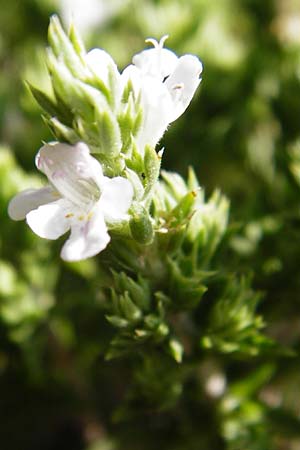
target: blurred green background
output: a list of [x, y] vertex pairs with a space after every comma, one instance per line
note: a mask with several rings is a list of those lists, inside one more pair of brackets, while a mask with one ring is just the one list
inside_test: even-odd
[[[166, 149], [163, 167], [186, 175], [189, 164], [194, 167], [204, 190], [209, 194], [217, 187], [230, 198], [231, 206], [230, 224], [222, 262], [227, 271], [252, 272], [254, 287], [264, 294], [260, 309], [266, 322], [268, 335], [298, 352], [300, 339], [300, 0], [150, 0], [104, 1], [0, 0], [0, 200], [1, 206], [0, 267], [0, 448], [4, 450], [69, 450], [149, 450], [157, 448], [176, 450], [269, 450], [300, 450], [300, 370], [298, 358], [279, 357], [270, 361], [227, 361], [225, 356], [208, 358], [199, 369], [200, 386], [186, 385], [182, 403], [190, 404], [184, 415], [178, 406], [169, 411], [152, 412], [123, 421], [113, 415], [125, 395], [126, 386], [131, 383], [130, 361], [104, 362], [104, 354], [113, 331], [104, 318], [101, 291], [101, 268], [96, 258], [77, 264], [64, 264], [58, 258], [60, 243], [40, 240], [22, 223], [12, 222], [7, 215], [7, 203], [14, 194], [27, 187], [40, 186], [43, 181], [35, 169], [34, 157], [42, 142], [51, 140], [51, 136], [41, 117], [41, 111], [26, 87], [25, 80], [42, 89], [49, 83], [43, 57], [50, 14], [57, 12], [67, 25], [72, 10], [87, 47], [102, 47], [111, 54], [122, 70], [131, 60], [132, 55], [144, 48], [145, 38], [170, 34], [166, 45], [178, 54], [191, 53], [198, 55], [204, 64], [202, 83], [188, 110], [167, 132], [160, 145]], [[227, 380], [227, 392], [216, 399], [209, 391], [209, 380], [217, 381]]]

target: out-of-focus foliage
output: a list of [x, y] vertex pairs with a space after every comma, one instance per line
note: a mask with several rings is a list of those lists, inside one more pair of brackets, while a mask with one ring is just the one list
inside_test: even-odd
[[[0, 447], [5, 449], [151, 450], [155, 448], [178, 450], [220, 449], [275, 450], [300, 448], [299, 395], [299, 366], [300, 320], [298, 316], [300, 291], [300, 0], [187, 0], [130, 0], [95, 22], [95, 15], [84, 27], [86, 47], [104, 47], [122, 67], [128, 64], [132, 55], [144, 47], [144, 38], [170, 34], [167, 45], [179, 54], [186, 52], [198, 54], [204, 64], [203, 81], [198, 95], [186, 113], [169, 129], [160, 146], [165, 146], [164, 169], [178, 171], [185, 176], [189, 165], [193, 165], [202, 188], [194, 200], [195, 179], [191, 171], [188, 183], [165, 172], [158, 189], [157, 201], [152, 207], [164, 212], [165, 220], [157, 228], [172, 227], [172, 235], [159, 234], [155, 245], [141, 255], [139, 246], [128, 243], [127, 251], [121, 255], [117, 239], [100, 257], [74, 264], [65, 264], [58, 260], [60, 242], [45, 241], [35, 237], [25, 225], [9, 220], [6, 210], [9, 199], [23, 188], [41, 185], [43, 181], [34, 172], [34, 157], [42, 141], [51, 141], [51, 133], [41, 119], [41, 112], [23, 80], [43, 89], [49, 88], [44, 59], [49, 14], [60, 11], [66, 14], [59, 1], [43, 0], [0, 0], [0, 127], [1, 131], [0, 172], [1, 235], [0, 242]], [[195, 200], [206, 210], [198, 216], [190, 213]], [[186, 226], [181, 228], [171, 218], [179, 214], [186, 219]], [[230, 199], [230, 218], [227, 226], [228, 201], [216, 188]], [[149, 261], [160, 261], [154, 267]]]

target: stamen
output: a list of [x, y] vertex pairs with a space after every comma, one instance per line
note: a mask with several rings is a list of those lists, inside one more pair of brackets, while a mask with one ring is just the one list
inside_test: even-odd
[[92, 216], [93, 218], [94, 212], [90, 211], [92, 212], [89, 212], [87, 216], [87, 220], [91, 220]]
[[149, 43], [153, 45], [155, 49], [156, 48], [159, 48], [159, 44], [161, 43], [156, 42], [158, 41], [153, 38], [147, 38], [145, 41], [145, 43]]
[[156, 39], [152, 38], [148, 38], [144, 41], [147, 43], [149, 43], [151, 44], [157, 49], [162, 49], [166, 40], [168, 39], [169, 35], [165, 35], [160, 39], [159, 43]]
[[176, 84], [173, 86], [172, 87], [173, 90], [179, 90], [184, 88], [184, 83], [180, 83]]
[[56, 191], [52, 191], [51, 194], [55, 199], [57, 199], [61, 198], [61, 196], [58, 191], [54, 190]]
[[159, 43], [159, 47], [162, 48], [163, 48], [165, 42], [169, 37], [169, 35], [165, 35], [160, 39]]

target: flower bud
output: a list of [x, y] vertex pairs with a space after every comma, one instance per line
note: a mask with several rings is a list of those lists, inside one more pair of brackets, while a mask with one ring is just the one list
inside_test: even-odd
[[148, 212], [140, 205], [135, 206], [132, 218], [129, 223], [132, 236], [136, 241], [142, 244], [150, 244], [152, 241], [154, 236], [154, 232], [151, 220]]

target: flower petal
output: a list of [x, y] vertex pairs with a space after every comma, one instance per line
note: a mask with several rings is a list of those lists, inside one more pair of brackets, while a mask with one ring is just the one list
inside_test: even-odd
[[157, 78], [151, 76], [143, 75], [135, 66], [131, 65], [126, 68], [122, 74], [122, 77], [124, 84], [130, 80], [131, 80], [136, 99], [141, 94], [141, 102], [143, 113], [143, 122], [137, 137], [137, 143], [142, 153], [145, 145], [149, 145], [155, 147], [159, 140], [161, 138], [170, 122], [170, 118], [173, 113], [173, 102], [169, 91], [165, 84], [163, 83]]
[[66, 144], [55, 143], [44, 145], [40, 150], [36, 159], [36, 164], [39, 170], [43, 172], [60, 193], [64, 197], [71, 201], [76, 205], [87, 210], [89, 210], [98, 199], [100, 195], [99, 186], [103, 177], [102, 169], [100, 163], [90, 155], [88, 147], [83, 143], [79, 143], [73, 146]]
[[20, 193], [13, 197], [8, 206], [8, 213], [11, 219], [16, 220], [23, 220], [30, 211], [35, 209], [40, 206], [47, 203], [54, 202], [60, 196], [51, 186], [47, 186], [40, 189], [28, 189]]
[[148, 75], [159, 78], [160, 81], [163, 81], [165, 77], [169, 76], [172, 73], [176, 66], [178, 58], [175, 53], [170, 50], [162, 48], [158, 45], [154, 48], [145, 50], [134, 56], [132, 60], [133, 64], [141, 70], [143, 74]]
[[118, 77], [120, 76], [118, 71], [117, 66], [109, 54], [103, 50], [98, 48], [94, 48], [86, 54], [85, 59], [88, 65], [95, 74], [104, 82], [107, 87], [109, 83], [109, 70], [112, 70], [114, 74]]
[[62, 259], [69, 261], [77, 261], [94, 256], [103, 250], [107, 245], [110, 240], [110, 236], [109, 236], [102, 212], [99, 209], [94, 211], [93, 215], [86, 220], [82, 222], [77, 221], [72, 224], [70, 237], [65, 243], [62, 249], [61, 254]]
[[102, 186], [102, 194], [99, 202], [99, 206], [104, 216], [106, 221], [111, 222], [122, 220], [126, 218], [126, 214], [131, 204], [133, 196], [133, 188], [131, 183], [126, 179], [122, 177], [117, 177], [110, 179], [105, 176], [105, 180]]
[[70, 227], [70, 218], [72, 215], [70, 208], [70, 203], [63, 199], [41, 206], [34, 210], [28, 213], [26, 217], [27, 222], [31, 229], [39, 236], [43, 238], [50, 239], [57, 239], [67, 231]]
[[147, 144], [154, 148], [166, 130], [171, 120], [171, 117], [173, 113], [173, 102], [170, 94], [164, 83], [160, 82], [157, 78], [149, 77], [143, 77], [141, 89], [144, 115], [143, 125], [137, 139], [138, 145], [143, 148]]
[[128, 82], [131, 82], [131, 86], [130, 86], [133, 91], [134, 97], [137, 99], [141, 89], [142, 76], [141, 72], [137, 67], [132, 64], [128, 65], [123, 71], [121, 75], [122, 89], [126, 88]]
[[179, 58], [178, 63], [174, 71], [164, 83], [169, 90], [173, 101], [172, 116], [170, 122], [174, 121], [186, 110], [201, 80], [199, 77], [202, 71], [202, 64], [196, 56], [190, 55], [185, 55]]

